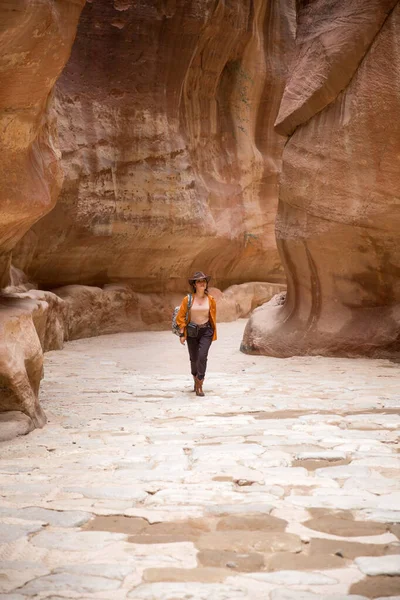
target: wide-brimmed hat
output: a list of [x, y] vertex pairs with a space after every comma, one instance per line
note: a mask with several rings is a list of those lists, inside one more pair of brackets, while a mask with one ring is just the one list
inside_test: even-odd
[[197, 272], [188, 280], [190, 285], [192, 285], [197, 281], [204, 279], [205, 279], [207, 283], [210, 281], [211, 277], [212, 276], [206, 275], [202, 272]]

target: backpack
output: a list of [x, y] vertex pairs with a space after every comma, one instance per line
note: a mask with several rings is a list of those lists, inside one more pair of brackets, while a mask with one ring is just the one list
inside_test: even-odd
[[[176, 306], [173, 312], [172, 319], [172, 331], [175, 335], [180, 336], [180, 328], [177, 324], [176, 319], [178, 313], [180, 309], [180, 306]], [[188, 314], [191, 308], [193, 300], [192, 294], [188, 294], [188, 306], [186, 314], [186, 321], [188, 321]]]

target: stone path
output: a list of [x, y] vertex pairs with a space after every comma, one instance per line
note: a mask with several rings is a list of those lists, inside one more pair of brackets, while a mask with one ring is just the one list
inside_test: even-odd
[[220, 325], [220, 339], [211, 347], [205, 399], [196, 398], [191, 391], [187, 352], [169, 332], [124, 334], [72, 342], [61, 352], [48, 352], [41, 398], [50, 422], [44, 429], [0, 445], [0, 598], [11, 600], [75, 598], [81, 600], [100, 598], [107, 600], [335, 600], [369, 598], [400, 598], [400, 458], [398, 436], [400, 425], [400, 365], [387, 361], [311, 358], [275, 359], [242, 355], [238, 348], [245, 321]]

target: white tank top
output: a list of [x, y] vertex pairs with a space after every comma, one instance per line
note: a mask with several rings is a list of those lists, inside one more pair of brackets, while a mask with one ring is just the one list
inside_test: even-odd
[[206, 323], [209, 319], [209, 300], [207, 296], [199, 305], [199, 301], [194, 297], [193, 304], [191, 308], [190, 315], [190, 320], [194, 323], [200, 325]]

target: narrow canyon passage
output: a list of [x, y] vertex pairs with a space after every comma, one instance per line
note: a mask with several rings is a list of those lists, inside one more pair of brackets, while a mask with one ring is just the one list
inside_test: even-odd
[[246, 320], [219, 324], [219, 340], [212, 345], [202, 399], [193, 395], [187, 351], [170, 332], [129, 333], [79, 340], [66, 344], [64, 351], [46, 353], [41, 401], [49, 421], [45, 428], [0, 445], [0, 598], [11, 600], [41, 599], [168, 600], [335, 600], [369, 598], [400, 598], [400, 457], [398, 439], [400, 424], [400, 364], [384, 360], [297, 357], [284, 360], [240, 354], [239, 345]]

